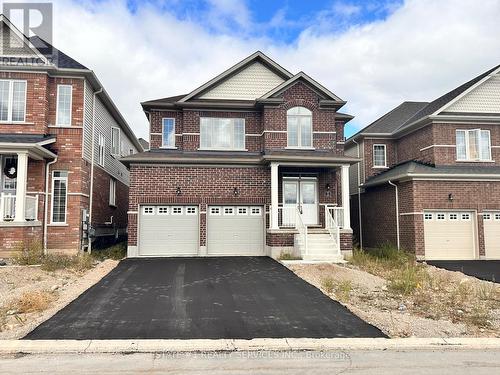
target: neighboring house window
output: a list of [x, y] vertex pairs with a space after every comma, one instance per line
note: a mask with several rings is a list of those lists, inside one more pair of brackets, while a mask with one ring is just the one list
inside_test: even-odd
[[287, 111], [287, 129], [288, 147], [307, 148], [312, 148], [312, 112], [306, 108], [302, 107], [293, 107]]
[[104, 166], [105, 154], [105, 139], [104, 135], [100, 134], [99, 133], [98, 144], [98, 161], [97, 161], [99, 165]]
[[4, 80], [0, 80], [0, 121], [9, 122], [25, 122], [26, 104], [26, 81]]
[[111, 127], [111, 154], [116, 156], [121, 154], [120, 153], [120, 129], [115, 127]]
[[169, 148], [174, 148], [175, 146], [175, 119], [173, 118], [163, 118], [162, 121], [162, 147]]
[[71, 126], [72, 98], [72, 85], [57, 85], [57, 102], [56, 121], [56, 125], [61, 126]]
[[129, 149], [129, 155], [133, 155], [134, 154], [134, 150], [133, 149]]
[[110, 180], [109, 199], [109, 205], [114, 206], [116, 206], [116, 180], [112, 178]]
[[490, 131], [488, 130], [475, 129], [471, 130], [456, 130], [456, 139], [457, 161], [487, 161], [491, 160], [491, 152]]
[[376, 144], [374, 145], [373, 146], [373, 167], [378, 168], [383, 167], [387, 167], [386, 154], [386, 145], [380, 144]]
[[66, 223], [67, 192], [68, 172], [64, 171], [53, 171], [52, 188], [52, 223]]
[[241, 118], [200, 118], [200, 127], [201, 149], [245, 150], [245, 121]]

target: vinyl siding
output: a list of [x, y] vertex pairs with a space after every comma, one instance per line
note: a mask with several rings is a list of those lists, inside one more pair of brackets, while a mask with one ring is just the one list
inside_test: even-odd
[[[359, 193], [358, 192], [358, 163], [351, 165], [349, 169], [349, 185], [350, 193], [351, 195]], [[346, 149], [345, 150], [345, 155], [348, 156], [354, 157], [358, 157], [357, 150], [357, 145], [355, 145]]]
[[90, 162], [91, 161], [92, 139], [92, 109], [93, 91], [89, 83], [85, 80], [84, 91], [84, 116], [83, 139], [83, 147], [82, 154], [84, 159]]

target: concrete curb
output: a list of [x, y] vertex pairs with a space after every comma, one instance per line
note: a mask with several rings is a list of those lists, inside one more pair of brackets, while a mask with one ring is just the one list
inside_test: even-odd
[[158, 340], [154, 339], [142, 340], [0, 340], [0, 354], [29, 353], [34, 354], [95, 353], [156, 353], [179, 352], [208, 352], [231, 351], [297, 351], [301, 350], [314, 351], [353, 350], [423, 350], [436, 349], [469, 350], [500, 349], [500, 338], [404, 338], [396, 339], [374, 338], [343, 338], [321, 339], [294, 338], [282, 339], [263, 339], [246, 340], [242, 339], [228, 339]]

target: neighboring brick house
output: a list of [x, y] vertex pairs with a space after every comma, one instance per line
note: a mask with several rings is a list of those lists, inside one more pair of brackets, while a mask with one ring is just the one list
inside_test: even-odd
[[353, 117], [337, 111], [346, 103], [303, 72], [293, 75], [261, 52], [256, 52], [191, 93], [141, 103], [150, 123], [150, 151], [121, 159], [130, 167], [131, 183], [129, 213], [129, 256], [266, 255], [276, 256], [283, 252], [294, 253], [308, 259], [337, 259], [341, 257], [341, 250], [350, 251], [352, 246], [348, 201], [348, 166], [359, 159], [344, 156], [344, 124]]
[[43, 244], [45, 249], [63, 251], [75, 253], [86, 245], [87, 241], [83, 233], [82, 223], [84, 209], [90, 216], [90, 222], [97, 236], [115, 236], [126, 232], [127, 219], [129, 171], [118, 159], [122, 156], [142, 151], [141, 146], [93, 72], [68, 56], [35, 37], [29, 40], [1, 14], [0, 19], [1, 60], [0, 78], [0, 257], [12, 255], [12, 251], [33, 241]]
[[415, 102], [403, 103], [350, 138], [346, 142], [346, 154], [360, 157], [363, 161], [351, 167], [351, 194], [352, 224], [356, 241], [368, 249], [388, 242], [414, 252], [421, 259], [500, 259], [500, 65], [429, 103]]

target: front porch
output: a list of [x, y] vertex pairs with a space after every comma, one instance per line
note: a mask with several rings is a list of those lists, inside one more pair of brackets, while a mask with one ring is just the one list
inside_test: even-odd
[[[271, 237], [271, 247], [277, 248], [283, 251], [292, 248], [294, 254], [305, 260], [324, 260], [339, 261], [343, 259], [342, 250], [352, 250], [352, 231], [350, 227], [349, 206], [349, 164], [311, 163], [284, 162], [282, 163], [271, 163], [271, 201], [269, 217], [268, 237]], [[279, 237], [278, 244], [274, 241]]]

